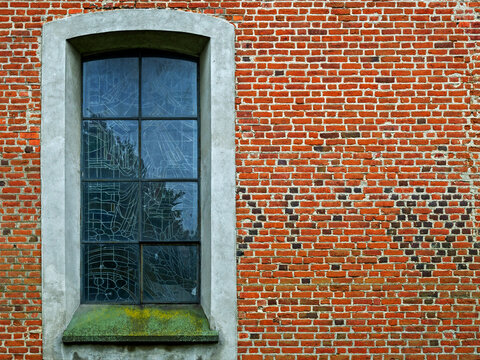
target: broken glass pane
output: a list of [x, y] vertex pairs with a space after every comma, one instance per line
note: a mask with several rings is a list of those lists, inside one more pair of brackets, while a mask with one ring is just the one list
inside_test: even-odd
[[142, 228], [144, 241], [195, 241], [199, 239], [198, 228], [198, 185], [194, 182], [150, 182], [142, 184], [143, 206], [143, 211]]
[[197, 115], [197, 66], [196, 62], [182, 59], [162, 58], [146, 57], [142, 59], [142, 116], [147, 117], [193, 117]]
[[171, 302], [190, 303], [198, 302], [199, 296], [198, 267], [198, 247], [194, 245], [192, 246], [143, 246], [143, 302], [154, 302], [167, 303]]
[[139, 92], [138, 85], [139, 73], [138, 58], [113, 58], [109, 59], [105, 59], [89, 61], [83, 63], [83, 116], [96, 118], [101, 117], [132, 117], [138, 115], [138, 96]]

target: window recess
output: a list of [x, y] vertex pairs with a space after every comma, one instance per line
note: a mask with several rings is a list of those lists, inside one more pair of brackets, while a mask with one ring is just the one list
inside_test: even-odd
[[82, 258], [82, 303], [140, 304], [171, 303], [198, 303], [200, 296], [200, 261], [199, 162], [198, 60], [192, 57], [181, 57], [142, 49], [126, 53], [117, 53], [84, 58], [82, 66], [82, 161], [81, 165], [82, 183]]

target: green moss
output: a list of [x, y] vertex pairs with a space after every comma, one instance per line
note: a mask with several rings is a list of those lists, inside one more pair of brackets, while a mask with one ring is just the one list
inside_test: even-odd
[[63, 335], [63, 343], [91, 343], [108, 342], [123, 343], [127, 342], [152, 343], [166, 342], [171, 343], [218, 342], [218, 332], [210, 329], [208, 321], [201, 307], [194, 305], [160, 306], [156, 305], [146, 306], [124, 305], [81, 305], [77, 310]]

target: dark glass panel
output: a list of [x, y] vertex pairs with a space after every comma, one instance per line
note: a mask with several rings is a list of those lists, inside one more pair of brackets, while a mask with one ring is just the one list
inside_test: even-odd
[[198, 187], [197, 183], [189, 182], [176, 183], [170, 182], [152, 182], [142, 184], [143, 206], [143, 212], [142, 227], [144, 241], [195, 241], [199, 239], [198, 228]]
[[96, 179], [115, 179], [134, 178], [138, 177], [139, 156], [138, 153], [138, 122], [134, 120], [95, 120], [91, 121], [84, 121], [82, 133], [83, 143], [83, 174], [85, 178]]
[[138, 254], [139, 250], [137, 245], [109, 244], [89, 244], [83, 246], [83, 261], [84, 265], [83, 286], [84, 301], [89, 302], [132, 303], [137, 302], [139, 291], [138, 266]]
[[146, 57], [142, 59], [142, 116], [147, 117], [192, 117], [197, 115], [197, 66], [196, 62], [180, 59]]
[[109, 59], [96, 60], [84, 62], [83, 67], [83, 117], [129, 117], [138, 116], [138, 90], [139, 75], [138, 58], [113, 58]]
[[149, 302], [172, 303], [174, 302], [185, 303], [193, 303], [198, 302], [199, 296], [198, 267], [198, 247], [194, 245], [192, 246], [143, 246], [143, 302]]
[[135, 241], [138, 237], [138, 208], [139, 204], [138, 193], [138, 183], [114, 182], [91, 182], [83, 184], [83, 223], [84, 241]]
[[198, 154], [197, 127], [197, 120], [150, 120], [148, 121], [142, 121], [142, 176], [145, 178], [197, 178], [197, 158]]

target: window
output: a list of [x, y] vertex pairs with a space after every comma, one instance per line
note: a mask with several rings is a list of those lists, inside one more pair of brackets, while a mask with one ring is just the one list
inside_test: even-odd
[[83, 62], [82, 139], [82, 295], [83, 303], [122, 303], [137, 304], [160, 303], [199, 303], [199, 259], [200, 251], [199, 212], [198, 109], [197, 62], [194, 58], [160, 55], [147, 51], [136, 51], [127, 54], [85, 58]]
[[[180, 360], [198, 358], [213, 360], [235, 360], [236, 354], [235, 194], [234, 137], [234, 27], [226, 21], [205, 15], [177, 11], [176, 10], [117, 10], [89, 13], [56, 20], [44, 25], [42, 36], [42, 122], [41, 126], [42, 220], [42, 289], [43, 357], [50, 359], [102, 358], [125, 360], [143, 358]], [[197, 100], [198, 116], [198, 145], [199, 161], [198, 192], [199, 232], [201, 241], [200, 252], [198, 304], [147, 304], [143, 306], [103, 303], [98, 299], [95, 304], [82, 303], [81, 249], [82, 245], [82, 154], [82, 59], [91, 60], [93, 55], [105, 57], [107, 53], [127, 51], [134, 53], [137, 48], [150, 52], [138, 56], [158, 56], [159, 52], [176, 54], [181, 59], [195, 58], [197, 62], [199, 96]], [[64, 332], [71, 324], [83, 338], [96, 343], [65, 343]], [[207, 326], [200, 331], [206, 336], [201, 336], [183, 327], [198, 319]], [[177, 332], [165, 335], [170, 323], [175, 325]], [[137, 347], [139, 342], [150, 344], [160, 342], [169, 346], [153, 345]], [[216, 336], [219, 341], [203, 344]], [[105, 330], [104, 336], [99, 336], [98, 328]], [[126, 348], [118, 342], [133, 345]], [[106, 321], [106, 315], [116, 323]], [[161, 317], [165, 322], [154, 322]], [[85, 326], [79, 330], [76, 325]], [[109, 121], [105, 118], [97, 121]]]

